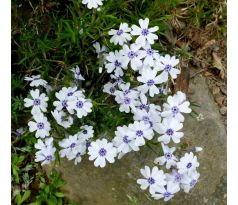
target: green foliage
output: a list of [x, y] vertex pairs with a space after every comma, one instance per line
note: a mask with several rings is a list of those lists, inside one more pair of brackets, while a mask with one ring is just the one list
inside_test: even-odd
[[34, 203], [34, 205], [47, 203], [48, 205], [52, 205], [59, 204], [59, 205], [63, 204], [63, 199], [64, 195], [59, 189], [66, 183], [61, 179], [60, 178], [59, 174], [56, 170], [52, 170], [52, 171], [50, 175], [49, 182], [46, 181], [44, 177], [40, 176], [39, 177], [40, 184], [40, 188], [38, 196], [36, 197], [36, 201], [30, 204], [33, 205]]

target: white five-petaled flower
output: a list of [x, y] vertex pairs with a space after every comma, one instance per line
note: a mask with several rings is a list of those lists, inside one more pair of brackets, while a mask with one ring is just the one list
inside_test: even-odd
[[136, 25], [132, 25], [132, 29], [131, 34], [134, 36], [139, 36], [136, 40], [136, 44], [138, 44], [142, 47], [146, 45], [146, 43], [153, 44], [154, 44], [154, 41], [158, 39], [158, 36], [155, 34], [153, 33], [155, 32], [160, 28], [157, 26], [150, 28], [148, 28], [149, 24], [149, 19], [147, 18], [143, 19], [145, 20], [141, 19], [140, 18], [139, 23], [140, 27], [139, 27]]
[[184, 175], [179, 173], [178, 172], [176, 169], [174, 169], [170, 172], [172, 173], [168, 173], [164, 174], [166, 175], [166, 181], [170, 181], [174, 183], [179, 185], [184, 182]]
[[[138, 109], [133, 110], [133, 115], [134, 113], [133, 119], [137, 121], [142, 121], [146, 124], [149, 124], [152, 129], [155, 130], [159, 123], [161, 123], [160, 110], [160, 106], [159, 106], [152, 104], [147, 105], [149, 106], [144, 106], [147, 104], [141, 104], [136, 108]], [[144, 108], [145, 107], [147, 108]]]
[[183, 156], [177, 164], [178, 172], [181, 174], [188, 174], [188, 176], [191, 176], [194, 171], [196, 171], [196, 168], [199, 167], [199, 162], [198, 164], [197, 157], [191, 152], [189, 153], [185, 153], [184, 158]]
[[119, 110], [121, 111], [119, 112], [124, 112], [129, 113], [131, 109], [134, 109], [136, 105], [137, 106], [139, 102], [138, 101], [138, 95], [139, 95], [138, 91], [131, 89], [130, 88], [130, 83], [126, 83], [126, 84], [121, 83], [119, 86], [122, 90], [116, 90], [114, 93], [116, 102], [119, 104], [120, 104]]
[[76, 93], [77, 87], [71, 88], [73, 87], [65, 88], [67, 87], [63, 87], [60, 91], [55, 93], [55, 95], [58, 100], [53, 102], [53, 104], [56, 108], [56, 110], [61, 111], [63, 109], [67, 109], [67, 110], [70, 114], [74, 114], [74, 113], [73, 109], [69, 108], [69, 102], [74, 101], [76, 97], [74, 94], [75, 91]]
[[139, 86], [137, 89], [143, 93], [147, 93], [149, 90], [149, 95], [152, 97], [154, 97], [155, 94], [159, 94], [160, 90], [156, 87], [156, 84], [159, 84], [159, 79], [157, 75], [157, 71], [149, 68], [147, 68], [143, 70], [141, 76], [138, 76], [137, 79], [140, 82], [144, 83], [144, 85]]
[[67, 138], [66, 138], [59, 142], [59, 146], [62, 148], [59, 153], [60, 155], [60, 157], [65, 157], [66, 155], [67, 159], [74, 148], [75, 150], [75, 147], [80, 146], [80, 142], [82, 142], [78, 140], [78, 135], [76, 134], [72, 136], [71, 135]]
[[55, 156], [54, 156], [56, 149], [55, 147], [51, 146], [48, 147], [40, 151], [36, 152], [35, 159], [36, 162], [42, 161], [41, 165], [49, 164], [53, 161], [55, 160]]
[[115, 44], [116, 45], [118, 44], [122, 46], [124, 44], [128, 41], [130, 41], [132, 39], [130, 33], [127, 32], [131, 32], [131, 28], [129, 28], [127, 23], [121, 23], [119, 28], [118, 30], [112, 29], [107, 33], [110, 35], [112, 35], [112, 39], [111, 37], [110, 42]]
[[184, 116], [180, 113], [189, 113], [192, 111], [190, 107], [189, 109], [190, 102], [186, 100], [186, 95], [180, 91], [178, 91], [175, 95], [171, 96], [170, 95], [167, 99], [167, 103], [164, 103], [163, 105], [164, 109], [162, 113], [161, 114], [162, 117], [171, 118], [176, 118], [178, 121], [183, 122], [184, 120]]
[[86, 125], [84, 125], [80, 127], [81, 130], [78, 134], [78, 138], [80, 139], [87, 140], [93, 137], [94, 131], [92, 126]]
[[83, 118], [81, 117], [86, 116], [88, 115], [88, 113], [92, 112], [92, 105], [91, 100], [80, 97], [78, 98], [76, 99], [78, 100], [71, 101], [68, 103], [69, 109], [75, 110], [77, 114], [78, 119], [79, 118]]
[[140, 56], [138, 51], [139, 51], [140, 48], [141, 47], [135, 44], [131, 44], [129, 48], [128, 45], [123, 44], [123, 49], [119, 52], [123, 55], [122, 60], [125, 64], [127, 67], [130, 62], [130, 64], [132, 69], [135, 71], [139, 70], [139, 69], [142, 65], [142, 60], [141, 62], [142, 56]]
[[138, 151], [139, 149], [139, 147], [135, 145], [135, 139], [132, 132], [128, 127], [124, 125], [125, 126], [120, 127], [120, 126], [117, 127], [117, 131], [115, 131], [115, 136], [112, 142], [117, 149], [118, 153], [122, 152], [123, 153], [127, 153], [133, 150], [134, 151]]
[[117, 150], [113, 145], [113, 144], [109, 142], [105, 139], [100, 140], [100, 139], [95, 140], [97, 141], [91, 142], [91, 146], [88, 148], [89, 160], [95, 160], [94, 163], [94, 164], [97, 168], [98, 166], [102, 168], [106, 166], [106, 159], [109, 163], [113, 163], [115, 162], [115, 158], [117, 154]]
[[104, 55], [107, 50], [107, 49], [103, 44], [102, 46], [98, 43], [100, 42], [95, 42], [93, 45], [94, 49], [95, 47], [95, 51], [97, 54], [97, 58], [101, 58], [105, 56]]
[[69, 152], [67, 157], [69, 161], [70, 160], [73, 160], [74, 158], [74, 164], [76, 165], [81, 162], [82, 158], [82, 154], [83, 156], [86, 152], [86, 148], [87, 147], [83, 146], [83, 144], [78, 144], [75, 148], [70, 151], [72, 152]]
[[159, 170], [158, 167], [154, 166], [151, 172], [150, 169], [148, 166], [145, 166], [145, 169], [142, 169], [140, 170], [141, 174], [146, 178], [144, 179], [139, 179], [138, 178], [137, 183], [141, 185], [140, 187], [142, 190], [146, 190], [149, 186], [149, 191], [152, 195], [153, 194], [156, 192], [162, 191], [164, 186], [165, 184], [166, 186], [165, 176], [163, 170]]
[[153, 138], [154, 134], [154, 133], [150, 125], [148, 124], [146, 124], [142, 121], [136, 121], [132, 124], [129, 124], [129, 128], [132, 132], [135, 138], [135, 145], [137, 146], [141, 146], [145, 145], [145, 139], [150, 140]]
[[34, 121], [30, 121], [28, 124], [29, 128], [29, 131], [32, 132], [36, 131], [35, 135], [37, 139], [38, 138], [45, 138], [45, 137], [50, 135], [49, 132], [51, 128], [50, 129], [50, 124], [45, 116], [41, 113], [38, 114], [33, 116], [33, 120], [34, 118], [35, 122]]
[[75, 79], [78, 80], [85, 80], [81, 74], [79, 66], [74, 67], [76, 68], [71, 69], [71, 70], [74, 74]]
[[115, 71], [115, 75], [118, 76], [123, 76], [123, 70], [121, 69], [126, 69], [127, 65], [124, 63], [127, 63], [122, 60], [122, 55], [116, 50], [115, 52], [111, 52], [106, 56], [106, 60], [108, 61], [105, 65], [106, 68], [108, 73], [112, 73], [110, 72]]
[[31, 113], [34, 115], [37, 114], [41, 112], [45, 112], [47, 111], [46, 107], [47, 109], [47, 104], [48, 98], [45, 94], [45, 93], [40, 94], [40, 92], [37, 88], [36, 90], [31, 90], [30, 92], [32, 99], [26, 98], [24, 100], [25, 104], [23, 105], [26, 107], [32, 107], [33, 105], [32, 111], [31, 109]]
[[144, 49], [139, 51], [140, 55], [144, 60], [143, 61], [143, 66], [148, 66], [153, 67], [158, 64], [156, 63], [159, 62], [160, 55], [159, 54], [157, 50], [152, 49], [150, 45], [148, 44], [147, 44], [142, 48]]
[[98, 7], [103, 5], [102, 1], [104, 0], [82, 0], [82, 4], [87, 4], [87, 8], [90, 9], [96, 8], [94, 9], [98, 8]]
[[43, 80], [40, 75], [32, 75], [31, 77], [27, 77], [27, 75], [24, 79], [24, 80], [29, 81], [31, 81], [30, 86], [33, 87], [44, 86], [44, 88], [47, 84], [47, 81]]
[[58, 124], [65, 128], [69, 128], [73, 123], [73, 118], [65, 113], [63, 110], [59, 111], [58, 112], [55, 108], [54, 112], [51, 112], [51, 113], [55, 119]]
[[51, 136], [50, 138], [46, 138], [44, 143], [41, 139], [38, 139], [37, 143], [35, 144], [35, 148], [39, 150], [35, 153], [35, 161], [37, 162], [42, 161], [41, 165], [48, 164], [52, 162], [55, 158], [54, 154], [56, 150], [56, 149], [53, 145], [53, 139]]
[[170, 169], [171, 167], [176, 165], [177, 158], [173, 155], [173, 152], [177, 149], [174, 147], [170, 148], [162, 143], [163, 153], [164, 151], [164, 156], [159, 157], [154, 160], [154, 161], [156, 164], [159, 163], [159, 165], [164, 165], [166, 162], [166, 169]]
[[168, 119], [164, 118], [161, 124], [160, 122], [155, 129], [156, 132], [160, 134], [162, 134], [162, 136], [158, 137], [158, 141], [161, 142], [165, 143], [163, 144], [168, 144], [170, 141], [172, 139], [174, 143], [179, 143], [181, 138], [185, 135], [184, 134], [183, 132], [178, 132], [183, 126], [184, 125], [175, 119], [173, 118]]
[[115, 89], [115, 84], [113, 84], [110, 82], [109, 82], [105, 84], [103, 88], [103, 92], [108, 93], [110, 95], [114, 95]]
[[164, 198], [164, 201], [167, 201], [171, 199], [174, 195], [176, 193], [180, 190], [180, 188], [178, 184], [174, 184], [173, 182], [169, 181], [166, 186], [166, 188], [164, 187], [163, 186], [161, 190], [157, 191], [159, 193], [152, 194], [152, 197], [157, 200], [162, 199], [160, 198]]
[[160, 83], [167, 82], [168, 80], [169, 75], [170, 75], [172, 79], [176, 79], [178, 74], [180, 74], [180, 70], [174, 67], [179, 64], [179, 59], [176, 59], [175, 56], [170, 57], [169, 55], [165, 55], [165, 57], [161, 56], [160, 58], [160, 62], [157, 67], [156, 66], [157, 71], [161, 71], [163, 72], [159, 75], [159, 79]]
[[200, 174], [196, 171], [195, 171], [189, 176], [185, 174], [184, 176], [184, 180], [181, 183], [181, 188], [183, 188], [184, 192], [187, 193], [191, 190], [189, 189], [192, 189], [196, 184], [197, 183], [200, 176]]

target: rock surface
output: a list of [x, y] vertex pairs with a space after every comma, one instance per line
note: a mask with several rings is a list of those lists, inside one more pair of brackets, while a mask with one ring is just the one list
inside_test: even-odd
[[[63, 159], [60, 166], [55, 166], [56, 169], [62, 173], [62, 177], [67, 183], [64, 188], [64, 192], [68, 197], [77, 201], [82, 205], [156, 205], [160, 204], [175, 205], [226, 205], [226, 129], [220, 117], [219, 110], [210, 93], [204, 77], [198, 75], [190, 82], [189, 93], [190, 101], [195, 102], [201, 106], [195, 109], [197, 112], [202, 114], [205, 119], [199, 120], [190, 116], [186, 116], [183, 130], [185, 135], [181, 143], [185, 143], [192, 147], [196, 146], [203, 147], [203, 151], [197, 154], [200, 164], [199, 171], [201, 175], [199, 183], [195, 187], [189, 194], [179, 193], [169, 202], [149, 200], [146, 195], [148, 192], [141, 191], [135, 180], [141, 177], [140, 169], [146, 165], [152, 167], [154, 158], [157, 157], [155, 153], [144, 147], [138, 152], [131, 153], [119, 160], [114, 164], [109, 164], [103, 169], [94, 167], [93, 162], [85, 159], [76, 167], [73, 162]], [[53, 166], [46, 166], [45, 169], [48, 175]]]

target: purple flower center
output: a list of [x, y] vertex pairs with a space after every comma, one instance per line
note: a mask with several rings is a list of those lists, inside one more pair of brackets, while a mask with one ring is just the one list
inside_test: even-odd
[[190, 162], [189, 162], [186, 167], [188, 168], [188, 169], [192, 167], [192, 163]]
[[86, 148], [87, 148], [91, 145], [91, 141], [87, 140], [86, 141]]
[[130, 140], [129, 141], [128, 136], [124, 136], [123, 138], [123, 142], [127, 144], [131, 141]]
[[68, 107], [67, 102], [66, 100], [63, 100], [62, 103], [61, 103], [64, 108]]
[[72, 143], [70, 146], [71, 150], [72, 149], [76, 146], [76, 143]]
[[34, 99], [34, 103], [33, 101], [34, 106], [36, 106], [40, 105], [40, 99]]
[[45, 160], [50, 161], [54, 160], [53, 159], [53, 156], [51, 155], [47, 155], [49, 156], [46, 156]]
[[132, 58], [136, 57], [136, 53], [132, 51], [131, 50], [128, 54], [128, 56], [130, 59], [134, 59]]
[[121, 67], [121, 64], [117, 59], [114, 63], [115, 67]]
[[73, 94], [73, 92], [70, 92], [66, 95], [68, 96], [72, 96]]
[[33, 77], [33, 80], [39, 80], [41, 78], [39, 77]]
[[127, 97], [124, 98], [124, 103], [128, 105], [129, 104], [131, 103], [131, 99]]
[[44, 123], [40, 122], [38, 123], [37, 124], [37, 128], [41, 130], [44, 129]]
[[153, 185], [155, 183], [155, 179], [151, 177], [149, 177], [148, 179], [147, 177], [147, 182], [151, 185]]
[[120, 28], [117, 32], [118, 37], [119, 36], [123, 34], [123, 30], [121, 29]]
[[126, 95], [127, 95], [132, 91], [128, 89], [126, 90], [125, 90], [123, 94]]
[[81, 156], [81, 153], [79, 151], [76, 155], [77, 158]]
[[165, 70], [166, 72], [170, 72], [172, 67], [170, 64], [169, 64], [165, 65], [164, 71]]
[[147, 85], [150, 86], [154, 85], [154, 83], [155, 83], [153, 79], [151, 79], [147, 81]]
[[179, 112], [179, 108], [177, 106], [173, 106], [171, 109], [173, 114], [175, 115], [176, 114]]
[[112, 93], [116, 92], [115, 91], [115, 88], [113, 87], [112, 87], [108, 90]]
[[106, 149], [102, 148], [101, 148], [98, 153], [99, 153], [99, 155], [103, 157], [104, 156], [105, 156], [107, 152]]
[[87, 134], [89, 132], [87, 130], [83, 130], [83, 134]]
[[143, 136], [143, 131], [141, 130], [137, 130], [136, 133], [137, 136], [139, 137]]
[[179, 183], [179, 181], [180, 183], [182, 179], [182, 175], [178, 173], [175, 177], [175, 180], [174, 181]]
[[140, 108], [142, 110], [147, 108], [146, 104], [143, 104], [143, 103], [139, 106], [139, 110]]
[[147, 49], [146, 53], [148, 53], [146, 54], [152, 56], [154, 53], [153, 49]]
[[164, 195], [165, 199], [166, 198], [171, 196], [171, 193], [166, 191], [163, 195]]
[[148, 116], [143, 116], [142, 119], [143, 121], [148, 122], [150, 121], [148, 120], [150, 120]]
[[121, 80], [121, 79], [119, 76], [115, 78], [115, 80], [118, 84]]
[[142, 29], [141, 33], [143, 36], [147, 36], [149, 34], [149, 30], [147, 29]]
[[193, 187], [197, 182], [198, 181], [194, 179], [190, 182], [190, 186]]
[[83, 106], [83, 102], [81, 101], [77, 101], [76, 106], [78, 108], [82, 108]]
[[170, 127], [168, 130], [167, 128], [166, 134], [170, 136], [171, 136], [175, 133], [174, 132]]
[[172, 158], [172, 154], [168, 152], [169, 153], [165, 153], [164, 156], [166, 159], [166, 160], [170, 160]]

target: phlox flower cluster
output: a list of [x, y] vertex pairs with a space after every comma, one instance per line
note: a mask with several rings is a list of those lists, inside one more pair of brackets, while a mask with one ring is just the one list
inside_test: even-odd
[[[184, 115], [191, 112], [190, 104], [186, 97], [185, 93], [179, 91], [173, 95], [167, 97], [167, 102], [163, 103], [162, 107], [150, 102], [156, 102], [151, 98], [162, 96], [166, 96], [171, 92], [167, 86], [169, 81], [173, 83], [180, 73], [180, 69], [178, 68], [179, 60], [174, 56], [160, 54], [157, 50], [153, 49], [153, 45], [158, 38], [156, 32], [159, 28], [156, 26], [150, 27], [148, 18], [139, 20], [139, 25], [132, 25], [131, 27], [126, 23], [121, 23], [118, 29], [111, 29], [108, 34], [111, 36], [110, 42], [121, 47], [121, 49], [104, 53], [104, 67], [111, 77], [111, 81], [104, 85], [103, 91], [113, 97], [118, 104], [120, 112], [131, 113], [133, 114], [134, 123], [117, 127], [112, 143], [117, 150], [119, 159], [131, 151], [139, 151], [141, 146], [146, 145], [146, 141], [150, 141], [156, 138], [158, 143], [161, 143], [164, 155], [157, 157], [154, 161], [157, 165], [151, 169], [147, 166], [140, 171], [145, 179], [138, 179], [137, 182], [143, 190], [148, 189], [153, 198], [158, 200], [162, 198], [166, 201], [170, 200], [180, 189], [189, 192], [197, 182], [200, 175], [196, 170], [199, 165], [197, 158], [192, 152], [186, 154], [180, 158], [175, 155], [176, 147], [168, 147], [172, 143], [178, 145], [185, 134], [182, 131], [184, 119]], [[132, 82], [125, 81], [126, 77], [124, 77], [126, 72], [133, 73]], [[164, 166], [169, 172], [164, 171], [160, 166]]]
[[[55, 160], [55, 156], [56, 149], [53, 142], [53, 137], [51, 137], [51, 125], [47, 117], [47, 111], [49, 98], [46, 93], [47, 92], [53, 92], [52, 88], [48, 84], [45, 80], [41, 79], [40, 75], [33, 76], [29, 77], [25, 77], [25, 80], [30, 82], [30, 86], [37, 88], [30, 90], [29, 97], [24, 99], [24, 106], [31, 109], [32, 119], [28, 123], [30, 133], [31, 132], [35, 132], [35, 137], [39, 138], [35, 146], [39, 151], [36, 152], [35, 159], [37, 162], [41, 161], [42, 165], [47, 164]], [[63, 87], [62, 89], [55, 93], [56, 100], [52, 103], [56, 110], [50, 111], [57, 124], [61, 126], [66, 129], [71, 127], [75, 118], [81, 118], [87, 116], [92, 110], [92, 105], [91, 100], [86, 98], [83, 90], [81, 89], [79, 90], [76, 85], [72, 87]], [[85, 125], [80, 127], [81, 131], [75, 135], [78, 140], [76, 148], [72, 149], [67, 155], [64, 155], [62, 149], [60, 152], [61, 157], [67, 156], [69, 160], [75, 159], [75, 164], [81, 161], [81, 157], [86, 151], [87, 146], [90, 144], [90, 140], [93, 136], [94, 131], [92, 126]], [[78, 66], [77, 66], [71, 70], [73, 74], [76, 81], [84, 80], [83, 76], [81, 75], [80, 70]], [[58, 143], [63, 149], [67, 149], [67, 143], [71, 141], [73, 136], [69, 136], [69, 137]], [[46, 92], [43, 92], [45, 88]], [[50, 87], [51, 89], [47, 89]]]
[[[95, 167], [105, 167], [108, 163], [112, 163], [133, 151], [139, 151], [141, 147], [146, 145], [152, 141], [162, 147], [163, 154], [154, 160], [155, 166], [151, 169], [147, 166], [140, 170], [143, 178], [136, 180], [142, 190], [148, 189], [152, 197], [157, 200], [163, 198], [166, 202], [182, 189], [186, 193], [197, 184], [200, 175], [197, 170], [199, 164], [196, 157], [192, 152], [186, 153], [182, 157], [175, 154], [179, 144], [184, 136], [183, 130], [184, 114], [191, 113], [190, 104], [185, 94], [179, 91], [172, 95], [168, 83], [173, 83], [180, 73], [179, 60], [174, 56], [160, 53], [152, 47], [158, 39], [157, 33], [159, 26], [149, 26], [149, 18], [139, 19], [139, 25], [130, 26], [126, 23], [121, 23], [118, 29], [112, 29], [107, 33], [110, 37], [110, 42], [116, 46], [117, 50], [112, 51], [97, 42], [93, 45], [99, 62], [99, 74], [104, 69], [110, 76], [110, 81], [103, 86], [103, 92], [114, 98], [120, 112], [131, 113], [133, 117], [133, 122], [127, 125], [121, 125], [115, 128], [115, 134], [110, 142], [106, 132], [101, 136], [94, 136], [93, 127], [87, 123], [81, 126], [76, 134], [70, 135], [65, 131], [65, 137], [58, 142], [59, 152], [60, 157], [65, 157], [69, 160], [74, 160], [75, 165], [81, 162], [83, 156], [87, 154], [90, 161], [94, 162]], [[38, 76], [25, 77], [27, 81], [31, 81], [30, 86], [38, 88], [30, 91], [30, 96], [24, 100], [26, 107], [31, 108], [32, 119], [28, 123], [30, 132], [35, 132], [35, 136], [39, 138], [34, 148], [40, 150], [36, 152], [36, 161], [41, 161], [43, 165], [52, 162], [55, 158], [56, 149], [53, 144], [56, 143], [50, 135], [51, 126], [46, 116], [49, 98], [43, 93], [41, 88], [46, 88], [49, 84]], [[84, 90], [78, 88], [78, 83], [71, 87], [65, 87], [55, 92], [55, 100], [53, 104], [54, 109], [51, 113], [57, 124], [66, 130], [72, 126], [75, 119], [86, 117], [92, 110], [93, 105], [90, 99], [86, 98]], [[102, 0], [83, 0], [82, 3], [87, 5], [89, 9], [102, 5]], [[77, 66], [71, 70], [76, 81], [85, 80]]]

